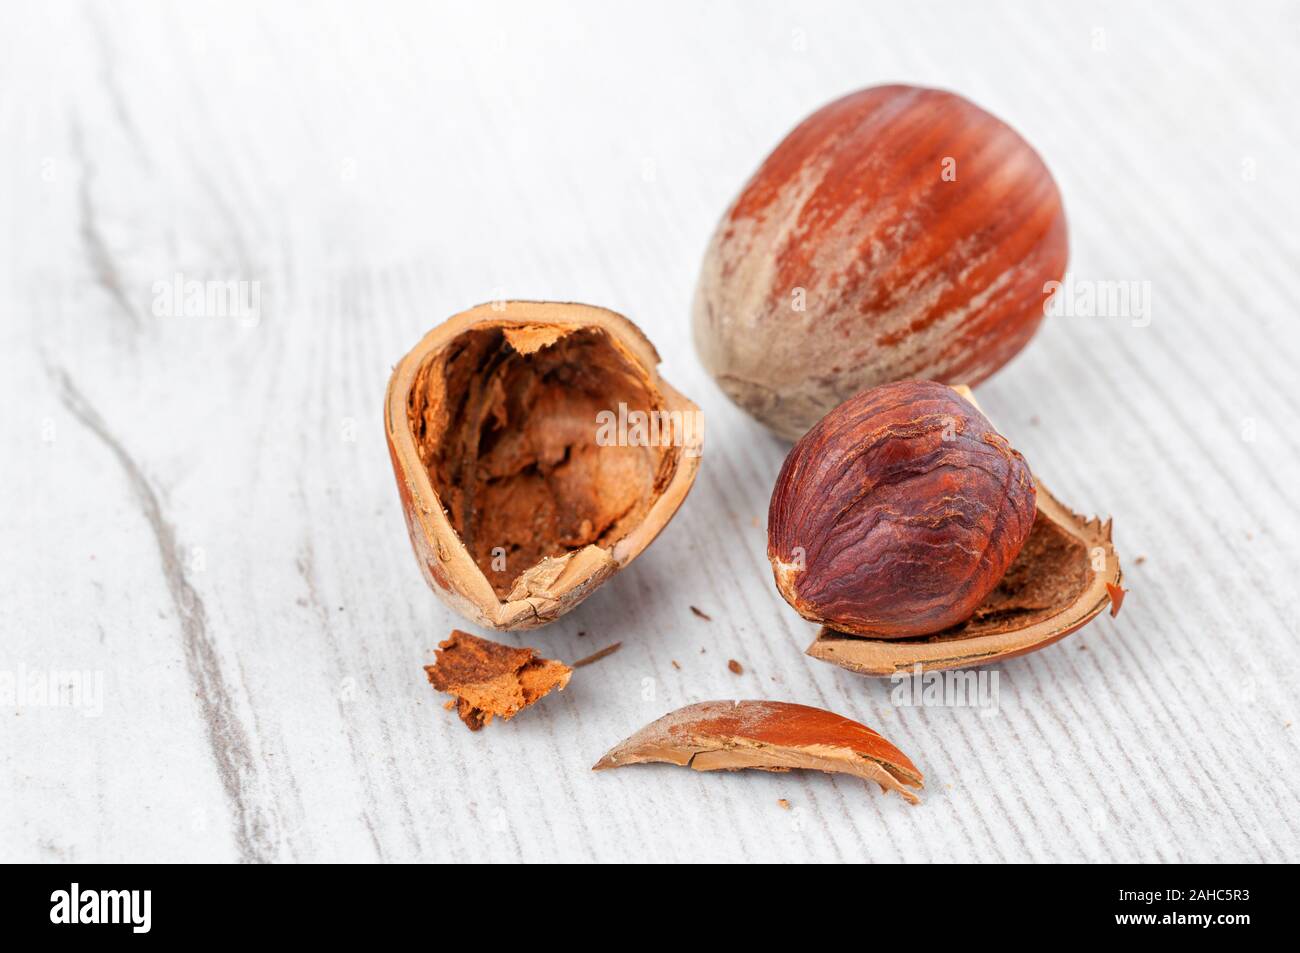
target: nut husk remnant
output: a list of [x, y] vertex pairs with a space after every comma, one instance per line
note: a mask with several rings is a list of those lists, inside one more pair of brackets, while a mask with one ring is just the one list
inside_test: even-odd
[[[1123, 591], [1121, 566], [1113, 545], [1111, 520], [1083, 517], [1059, 502], [1041, 482], [1036, 481], [1036, 516], [1027, 541], [994, 590], [969, 618], [940, 632], [914, 638], [889, 640], [852, 635], [823, 627], [806, 654], [867, 676], [887, 676], [919, 667], [923, 671], [974, 666], [1017, 656], [1045, 647], [1086, 625]], [[957, 391], [973, 402], [968, 388], [956, 387]]]
[[449, 639], [440, 643], [435, 663], [425, 668], [428, 679], [435, 689], [455, 695], [458, 716], [473, 731], [477, 731], [497, 716], [507, 720], [554, 689], [563, 690], [572, 674], [572, 669], [557, 661], [542, 658], [532, 648], [515, 648], [479, 638], [459, 630], [453, 630]]
[[[689, 491], [698, 468], [702, 442], [697, 407], [659, 377], [657, 351], [634, 324], [612, 311], [588, 305], [515, 301], [484, 304], [453, 317], [430, 332], [392, 371], [385, 406], [386, 433], [410, 537], [426, 581], [449, 606], [474, 623], [496, 629], [524, 629], [546, 624], [568, 611], [644, 550], [669, 521]], [[600, 418], [633, 421], [607, 427], [603, 438]], [[639, 414], [658, 429], [635, 429]]]
[[646, 726], [605, 754], [592, 770], [602, 770], [636, 763], [666, 762], [702, 771], [752, 769], [780, 772], [796, 769], [812, 769], [830, 773], [845, 773], [878, 783], [884, 791], [894, 791], [914, 805], [919, 800], [908, 787], [922, 788], [924, 779], [910, 759], [871, 728], [828, 711], [788, 702], [748, 700], [702, 702], [679, 709]]

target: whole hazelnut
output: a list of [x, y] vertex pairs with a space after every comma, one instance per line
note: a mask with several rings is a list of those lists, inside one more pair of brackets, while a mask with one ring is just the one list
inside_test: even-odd
[[694, 340], [702, 362], [732, 400], [780, 435], [794, 440], [841, 401], [866, 387], [913, 377], [974, 385], [987, 378], [1024, 347], [1042, 320], [1049, 284], [1064, 275], [1068, 252], [1065, 216], [1056, 183], [1035, 150], [1006, 123], [951, 92], [896, 85], [864, 89], [833, 102], [809, 116], [780, 143], [741, 191], [718, 225], [703, 263], [693, 307]]
[[769, 509], [768, 554], [781, 595], [804, 617], [839, 631], [878, 638], [897, 638], [933, 634], [967, 619], [998, 584], [1030, 535], [1035, 519], [1035, 485], [1027, 463], [974, 407], [950, 388], [934, 382], [906, 381], [881, 386], [852, 397], [821, 420], [791, 449], [775, 485]]

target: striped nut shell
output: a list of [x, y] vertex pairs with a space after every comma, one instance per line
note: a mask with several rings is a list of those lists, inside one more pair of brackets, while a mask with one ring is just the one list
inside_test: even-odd
[[1022, 350], [1040, 325], [1049, 291], [1064, 275], [1068, 252], [1065, 216], [1057, 186], [1037, 152], [1009, 125], [953, 92], [896, 85], [863, 89], [831, 103], [809, 116], [780, 143], [741, 191], [718, 225], [702, 265], [693, 307], [694, 339], [702, 362], [733, 401], [780, 435], [794, 440], [837, 404], [862, 389], [897, 380], [920, 378], [975, 386]]

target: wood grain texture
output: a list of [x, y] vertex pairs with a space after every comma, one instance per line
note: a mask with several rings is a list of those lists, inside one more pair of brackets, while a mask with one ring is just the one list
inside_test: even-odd
[[[100, 715], [46, 704], [0, 704], [0, 859], [10, 860], [1275, 861], [1300, 859], [1296, 698], [1300, 696], [1299, 417], [1300, 209], [1295, 8], [1284, 4], [721, 4], [618, 8], [583, 5], [4, 4], [0, 17], [0, 474], [0, 672], [63, 683], [50, 673], [84, 670], [103, 679]], [[897, 706], [890, 687], [804, 657], [812, 632], [772, 587], [762, 520], [786, 447], [728, 403], [699, 366], [690, 343], [690, 299], [715, 220], [772, 145], [814, 108], [857, 87], [894, 81], [953, 88], [1015, 125], [1051, 167], [1066, 200], [1073, 280], [1149, 282], [1148, 316], [1051, 316], [1026, 351], [977, 391], [981, 407], [1063, 502], [1113, 519], [1130, 593], [1122, 611], [1041, 652], [998, 666], [998, 709]], [[494, 298], [577, 300], [608, 306], [638, 321], [663, 355], [662, 373], [707, 414], [706, 455], [693, 493], [658, 542], [572, 614], [516, 641], [568, 662], [614, 640], [624, 647], [512, 722], [466, 733], [423, 679], [434, 648], [459, 622], [427, 590], [410, 551], [383, 441], [381, 405], [391, 365], [441, 318]], [[594, 775], [589, 765], [616, 741], [682, 704], [731, 696], [793, 701], [833, 710], [875, 728], [910, 755], [927, 778], [921, 807], [867, 793], [858, 779], [817, 775], [698, 774], [660, 765]], [[155, 283], [184, 279], [258, 282], [260, 321], [155, 313]]]

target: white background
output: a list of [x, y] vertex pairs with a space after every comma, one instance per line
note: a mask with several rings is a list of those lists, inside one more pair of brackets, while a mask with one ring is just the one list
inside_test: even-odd
[[[7, 860], [1298, 860], [1298, 402], [1300, 225], [1297, 7], [1277, 4], [467, 4], [463, 5], [38, 3], [0, 11], [0, 672], [101, 672], [103, 715], [31, 704], [0, 706], [0, 858]], [[701, 256], [717, 217], [769, 149], [804, 115], [843, 92], [890, 80], [952, 88], [1009, 120], [1043, 153], [1066, 198], [1076, 279], [1150, 281], [1153, 319], [1058, 317], [977, 396], [1048, 487], [1077, 510], [1111, 516], [1131, 592], [1123, 611], [1038, 654], [999, 666], [1000, 710], [894, 707], [889, 686], [805, 658], [812, 630], [776, 596], [764, 555], [767, 494], [787, 448], [727, 403], [696, 362], [688, 310]], [[391, 364], [444, 316], [498, 296], [592, 301], [637, 320], [662, 352], [664, 376], [707, 411], [703, 470], [681, 513], [640, 560], [558, 624], [509, 640], [569, 661], [619, 639], [623, 648], [520, 717], [470, 735], [425, 682], [421, 667], [457, 621], [424, 586], [409, 548], [382, 434], [381, 401]], [[663, 766], [589, 772], [606, 748], [670, 708], [718, 696], [786, 699], [830, 708], [881, 729], [926, 772], [920, 808], [845, 777], [701, 773]], [[152, 285], [175, 276], [260, 282], [262, 321], [154, 316]]]

